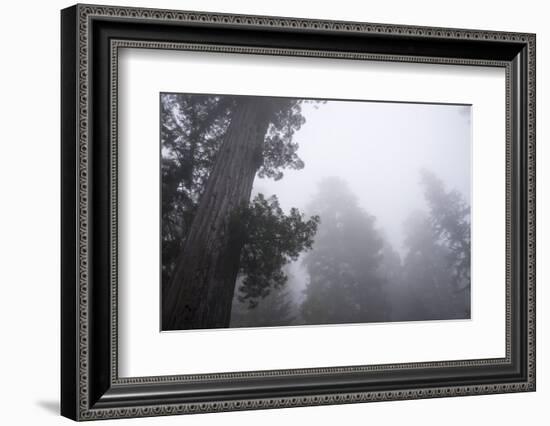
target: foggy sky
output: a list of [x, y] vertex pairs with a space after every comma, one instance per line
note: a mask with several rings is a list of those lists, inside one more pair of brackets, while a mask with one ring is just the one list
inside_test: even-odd
[[[471, 179], [471, 107], [462, 105], [418, 104], [402, 103], [329, 101], [321, 105], [303, 104], [302, 109], [306, 122], [294, 136], [294, 141], [299, 144], [298, 154], [305, 163], [303, 170], [284, 170], [284, 177], [279, 181], [255, 177], [253, 193], [260, 192], [267, 196], [276, 194], [285, 213], [293, 206], [304, 211], [317, 192], [319, 183], [324, 177], [337, 176], [343, 179], [357, 197], [362, 208], [376, 217], [376, 226], [388, 240], [395, 250], [403, 256], [403, 222], [413, 210], [427, 210], [420, 183], [420, 171], [423, 167], [433, 172], [443, 181], [447, 189], [458, 189], [470, 204]], [[297, 263], [292, 269], [295, 274], [304, 275], [294, 270], [301, 269]], [[304, 282], [294, 285], [305, 286]]]

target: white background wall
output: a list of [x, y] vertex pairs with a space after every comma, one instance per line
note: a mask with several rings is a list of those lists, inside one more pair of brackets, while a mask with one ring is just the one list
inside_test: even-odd
[[[0, 84], [0, 182], [2, 201], [0, 205], [0, 399], [2, 424], [68, 424], [68, 420], [58, 416], [59, 392], [59, 48], [59, 9], [72, 4], [65, 1], [13, 1], [2, 4]], [[538, 241], [538, 361], [538, 389], [536, 393], [486, 396], [245, 412], [148, 419], [119, 420], [120, 424], [141, 424], [234, 425], [317, 424], [322, 425], [351, 423], [427, 425], [466, 425], [484, 422], [502, 425], [533, 424], [548, 424], [550, 393], [549, 345], [550, 339], [550, 295], [545, 287], [550, 277], [550, 236], [548, 222], [550, 203], [550, 151], [546, 143], [549, 127], [544, 118], [550, 115], [550, 96], [547, 79], [550, 74], [550, 30], [545, 2], [538, 0], [511, 1], [507, 0], [446, 2], [430, 0], [370, 2], [342, 0], [328, 2], [287, 0], [264, 2], [249, 0], [211, 0], [113, 1], [103, 0], [104, 4], [242, 13], [466, 28], [537, 32], [538, 186]]]

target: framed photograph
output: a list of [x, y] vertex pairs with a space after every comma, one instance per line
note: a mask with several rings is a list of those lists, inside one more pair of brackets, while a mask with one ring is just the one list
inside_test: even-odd
[[86, 5], [77, 5], [61, 11], [62, 91], [62, 340], [61, 413], [74, 420], [86, 420], [529, 391], [535, 391], [535, 34], [531, 34]]

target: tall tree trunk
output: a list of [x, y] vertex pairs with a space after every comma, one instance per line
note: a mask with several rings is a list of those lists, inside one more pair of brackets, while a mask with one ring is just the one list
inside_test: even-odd
[[167, 330], [229, 327], [231, 308], [239, 266], [240, 253], [244, 243], [242, 231], [239, 225], [239, 218], [235, 216], [239, 208], [249, 203], [254, 177], [262, 161], [263, 144], [269, 123], [269, 107], [266, 102], [254, 97], [242, 97], [238, 102], [205, 189], [163, 301], [162, 329]]

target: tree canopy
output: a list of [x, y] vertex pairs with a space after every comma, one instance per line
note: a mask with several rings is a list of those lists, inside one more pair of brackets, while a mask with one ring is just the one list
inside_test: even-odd
[[[249, 97], [225, 95], [175, 94], [161, 94], [160, 105], [161, 120], [162, 184], [162, 270], [163, 293], [167, 287], [197, 211], [198, 206], [236, 111]], [[282, 269], [285, 264], [297, 257], [300, 252], [309, 248], [318, 223], [318, 218], [307, 219], [294, 207], [286, 216], [279, 205], [276, 196], [266, 198], [262, 193], [249, 203], [229, 213], [242, 236], [243, 245], [240, 258], [239, 272], [242, 277], [239, 295], [252, 308], [274, 288], [283, 286], [287, 278]], [[267, 98], [261, 98], [262, 107], [268, 116], [268, 125], [257, 166], [257, 176], [261, 178], [282, 179], [284, 169], [302, 169], [304, 164], [297, 154], [299, 145], [294, 140], [294, 134], [304, 124], [305, 119], [301, 113], [302, 100], [287, 98]]]
[[297, 208], [292, 208], [289, 214], [285, 215], [275, 195], [267, 199], [259, 193], [245, 209], [239, 215], [238, 219], [245, 228], [245, 241], [241, 256], [240, 270], [243, 277], [242, 283], [238, 288], [239, 301], [248, 303], [249, 308], [254, 308], [260, 299], [266, 297], [273, 288], [280, 288], [287, 282], [287, 276], [282, 268], [287, 264], [296, 260], [302, 251], [311, 249], [319, 221], [319, 216], [313, 216], [307, 221]]
[[464, 318], [470, 316], [470, 209], [460, 193], [455, 190], [447, 191], [441, 180], [429, 171], [423, 170], [420, 179], [429, 212], [413, 212], [404, 225], [407, 254], [404, 260], [403, 271], [404, 278], [402, 296], [406, 298], [405, 308], [400, 310], [401, 319], [423, 319]]
[[375, 225], [375, 218], [360, 207], [356, 198], [343, 181], [338, 178], [327, 178], [320, 183], [318, 193], [308, 209], [321, 218], [312, 251], [306, 255], [304, 261], [310, 280], [305, 291], [305, 300], [302, 305], [302, 314], [307, 323], [340, 323], [381, 321], [387, 318], [388, 309], [384, 288], [386, 281], [380, 272], [384, 242]]
[[[306, 166], [298, 154], [299, 144], [295, 136], [305, 122], [302, 110], [305, 100], [286, 98], [166, 93], [161, 95], [162, 251], [163, 300], [183, 300], [183, 306], [170, 306], [171, 313], [180, 308], [186, 317], [203, 316], [190, 328], [202, 328], [208, 310], [225, 311], [207, 327], [306, 324], [346, 323], [464, 318], [470, 317], [470, 207], [459, 191], [446, 188], [442, 180], [427, 169], [420, 172], [420, 181], [426, 208], [413, 211], [403, 225], [403, 247], [393, 247], [377, 225], [375, 217], [362, 206], [368, 205], [368, 194], [362, 194], [361, 203], [344, 181], [337, 177], [325, 178], [307, 208], [307, 215], [295, 208], [284, 211], [275, 195], [259, 193], [251, 198], [254, 177], [281, 180], [288, 169], [300, 170]], [[306, 281], [303, 297], [297, 296], [296, 287], [287, 287], [294, 277], [290, 271], [296, 272]], [[224, 299], [223, 305], [211, 309], [212, 299]], [[188, 292], [183, 295], [177, 287], [179, 283]], [[170, 298], [164, 295], [170, 285]]]

